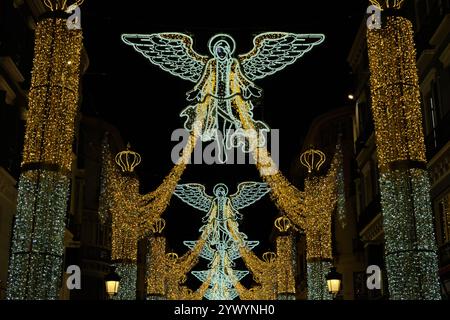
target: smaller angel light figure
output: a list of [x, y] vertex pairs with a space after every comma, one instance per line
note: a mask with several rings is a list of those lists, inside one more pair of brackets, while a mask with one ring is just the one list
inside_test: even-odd
[[[238, 191], [232, 195], [228, 195], [228, 187], [220, 182], [213, 189], [214, 196], [210, 196], [205, 193], [205, 186], [193, 183], [178, 185], [173, 193], [184, 202], [197, 209], [208, 213], [203, 219], [204, 225], [200, 230], [205, 238], [206, 242], [202, 249], [200, 256], [210, 261], [208, 265], [209, 270], [191, 272], [195, 277], [204, 282], [210, 277], [210, 289], [206, 292], [205, 297], [211, 300], [230, 300], [238, 296], [233, 279], [241, 279], [248, 274], [248, 271], [233, 270], [235, 260], [240, 258], [240, 248], [244, 246], [251, 250], [258, 245], [258, 241], [247, 241], [247, 236], [238, 230], [237, 220], [241, 219], [241, 214], [237, 211], [254, 203], [271, 190], [266, 183], [250, 182], [244, 182], [238, 185]], [[196, 246], [197, 241], [187, 241], [183, 243], [191, 249]]]
[[131, 45], [154, 64], [176, 76], [195, 83], [194, 88], [187, 93], [187, 100], [193, 103], [181, 112], [181, 116], [187, 117], [184, 126], [187, 131], [192, 132], [198, 109], [203, 105], [207, 106], [206, 115], [203, 120], [201, 137], [202, 141], [216, 141], [224, 152], [221, 158], [226, 159], [226, 150], [239, 146], [248, 153], [250, 147], [257, 147], [244, 141], [249, 129], [244, 127], [239, 112], [246, 112], [246, 118], [250, 119], [252, 129], [258, 133], [257, 148], [265, 145], [264, 133], [269, 132], [269, 127], [263, 122], [253, 120], [253, 105], [250, 99], [261, 96], [261, 90], [252, 81], [263, 78], [276, 72], [295, 62], [299, 58], [315, 46], [323, 42], [325, 37], [321, 34], [298, 34], [282, 32], [271, 32], [260, 34], [254, 38], [254, 47], [249, 53], [234, 57], [236, 43], [230, 35], [224, 34], [218, 34], [209, 39], [208, 46], [211, 57], [201, 55], [194, 51], [192, 47], [193, 41], [191, 37], [182, 33], [128, 34], [122, 35], [122, 39], [126, 44]]

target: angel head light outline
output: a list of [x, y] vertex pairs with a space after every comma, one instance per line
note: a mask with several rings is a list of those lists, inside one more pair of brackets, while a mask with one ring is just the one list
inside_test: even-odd
[[238, 146], [244, 147], [241, 136], [246, 134], [237, 110], [244, 111], [251, 122], [254, 130], [258, 132], [258, 147], [264, 146], [265, 142], [264, 134], [271, 130], [264, 122], [253, 119], [253, 105], [251, 100], [256, 97], [260, 97], [262, 90], [255, 85], [253, 81], [264, 78], [277, 72], [292, 64], [314, 47], [322, 43], [326, 37], [322, 34], [299, 34], [284, 32], [268, 32], [257, 35], [253, 40], [254, 48], [247, 53], [234, 57], [236, 43], [232, 36], [220, 33], [213, 36], [208, 42], [208, 48], [211, 56], [200, 55], [193, 48], [193, 39], [188, 35], [180, 33], [122, 34], [122, 42], [132, 46], [152, 63], [164, 70], [178, 77], [195, 83], [194, 88], [187, 93], [187, 100], [192, 103], [179, 114], [185, 118], [184, 127], [188, 132], [193, 132], [197, 113], [199, 108], [206, 105], [206, 114], [201, 123], [202, 130], [200, 134], [202, 141], [216, 141], [223, 152], [219, 156], [224, 163], [226, 159], [226, 150]]
[[226, 34], [217, 34], [209, 39], [208, 44], [209, 51], [213, 57], [217, 59], [222, 60], [232, 57], [235, 51], [236, 45], [235, 41], [230, 35]]

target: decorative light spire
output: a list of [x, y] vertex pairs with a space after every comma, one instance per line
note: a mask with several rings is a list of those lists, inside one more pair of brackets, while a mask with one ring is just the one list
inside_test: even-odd
[[391, 9], [401, 9], [402, 6], [404, 2], [404, 0], [369, 0], [373, 5], [377, 6], [380, 10]]
[[134, 172], [134, 168], [139, 165], [141, 161], [141, 157], [139, 153], [130, 150], [131, 146], [128, 142], [127, 149], [124, 151], [122, 151], [117, 154], [115, 158], [115, 162], [120, 166], [123, 172], [127, 172], [130, 173]]
[[159, 218], [152, 224], [151, 231], [154, 233], [161, 234], [163, 230], [165, 227], [166, 223], [164, 219], [160, 218]]
[[281, 232], [287, 232], [291, 226], [291, 222], [290, 221], [287, 217], [282, 216], [282, 217], [277, 218], [274, 223], [275, 227]]
[[85, 0], [81, 0], [69, 1], [73, 4], [68, 5], [68, 1], [66, 0], [44, 0], [44, 5], [52, 11], [65, 11], [68, 9], [72, 7], [72, 8], [78, 6], [79, 8], [84, 1]]
[[301, 164], [307, 168], [308, 169], [308, 173], [311, 173], [313, 170], [318, 171], [324, 163], [326, 159], [326, 158], [325, 154], [321, 151], [317, 149], [310, 148], [310, 149], [306, 151], [301, 154], [300, 159]]
[[265, 252], [262, 256], [264, 262], [268, 263], [272, 263], [276, 261], [276, 259], [277, 255], [273, 252]]

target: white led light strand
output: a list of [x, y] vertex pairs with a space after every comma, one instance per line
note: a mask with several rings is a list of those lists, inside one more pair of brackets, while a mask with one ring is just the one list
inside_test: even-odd
[[[249, 182], [244, 182], [239, 184], [237, 192], [229, 197], [227, 186], [221, 183], [216, 185], [213, 190], [214, 197], [206, 195], [204, 185], [192, 183], [177, 186], [174, 194], [184, 202], [197, 209], [208, 213], [203, 220], [205, 224], [200, 230], [206, 242], [202, 249], [200, 256], [209, 261], [208, 270], [191, 272], [194, 276], [204, 283], [209, 282], [209, 288], [205, 293], [204, 297], [210, 300], [232, 300], [239, 295], [235, 287], [235, 283], [247, 275], [248, 271], [233, 270], [235, 260], [241, 257], [240, 251], [243, 246], [250, 250], [258, 245], [258, 241], [247, 241], [247, 236], [238, 230], [238, 220], [242, 217], [238, 211], [252, 204], [262, 198], [270, 189], [265, 183]], [[198, 241], [187, 241], [183, 243], [192, 250], [196, 246]]]
[[116, 267], [115, 272], [121, 277], [120, 281], [119, 288], [117, 295], [113, 296], [113, 299], [118, 300], [136, 300], [136, 292], [137, 270], [137, 263], [116, 263], [115, 265]]
[[72, 164], [72, 146], [75, 130], [75, 121], [78, 111], [78, 94], [79, 90], [80, 58], [82, 43], [82, 30], [67, 30], [66, 19], [61, 18], [57, 13], [50, 13], [47, 17], [37, 22], [36, 27], [33, 67], [31, 85], [28, 100], [28, 107], [22, 165], [19, 181], [18, 203], [13, 232], [7, 288], [7, 299], [40, 299], [51, 300], [59, 298], [63, 263], [65, 224], [70, 186], [70, 172]]
[[204, 120], [201, 137], [203, 141], [216, 141], [223, 151], [220, 156], [222, 162], [226, 161], [227, 150], [239, 146], [246, 145], [242, 141], [246, 139], [247, 131], [243, 129], [242, 123], [234, 105], [242, 102], [235, 99], [239, 96], [243, 98], [249, 118], [258, 134], [258, 148], [265, 144], [264, 134], [269, 131], [269, 127], [263, 122], [253, 120], [253, 106], [250, 98], [261, 96], [261, 90], [255, 86], [252, 80], [261, 79], [278, 71], [293, 63], [311, 49], [324, 41], [324, 35], [318, 34], [297, 34], [281, 32], [259, 34], [254, 38], [254, 47], [249, 53], [233, 58], [236, 45], [234, 39], [226, 34], [217, 34], [209, 40], [208, 47], [212, 57], [203, 56], [195, 52], [192, 47], [193, 41], [190, 36], [179, 33], [161, 33], [144, 35], [140, 34], [126, 34], [122, 35], [123, 42], [132, 46], [154, 64], [176, 76], [196, 83], [193, 89], [187, 93], [187, 100], [195, 103], [182, 111], [180, 115], [187, 117], [184, 126], [186, 130], [193, 132], [196, 111], [199, 105], [206, 102], [208, 106], [207, 114]]

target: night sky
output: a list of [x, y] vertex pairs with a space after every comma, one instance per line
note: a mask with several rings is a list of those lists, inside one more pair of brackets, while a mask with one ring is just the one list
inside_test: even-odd
[[[175, 142], [170, 141], [172, 130], [181, 128], [184, 121], [178, 114], [187, 106], [184, 93], [193, 88], [193, 83], [174, 76], [153, 65], [131, 47], [121, 42], [120, 34], [127, 33], [181, 32], [190, 34], [194, 39], [194, 49], [201, 54], [207, 54], [207, 40], [216, 33], [227, 33], [233, 36], [237, 44], [236, 54], [245, 53], [251, 49], [254, 35], [270, 31], [282, 31], [298, 33], [324, 33], [327, 39], [292, 65], [273, 75], [254, 83], [265, 91], [262, 102], [254, 111], [255, 119], [263, 120], [273, 129], [280, 129], [280, 168], [287, 176], [289, 172], [289, 167], [302, 146], [302, 141], [312, 120], [322, 113], [349, 104], [347, 97], [352, 87], [352, 79], [346, 59], [367, 7], [367, 1], [358, 0], [334, 2], [320, 1], [297, 1], [292, 9], [291, 4], [278, 1], [242, 6], [242, 2], [226, 1], [201, 4], [168, 2], [155, 6], [152, 1], [127, 1], [120, 4], [114, 1], [87, 0], [82, 7], [82, 23], [85, 39], [84, 43], [90, 60], [90, 65], [83, 79], [83, 113], [100, 117], [117, 126], [125, 141], [131, 143], [133, 148], [142, 155], [143, 161], [138, 170], [143, 192], [147, 192], [159, 185], [172, 166], [170, 154]], [[220, 181], [229, 185], [230, 193], [234, 193], [237, 183], [248, 180], [260, 181], [256, 168], [251, 165], [195, 165], [189, 166], [180, 183], [195, 182], [205, 184], [208, 192], [212, 194], [212, 187]], [[181, 239], [194, 240], [198, 238], [198, 232], [203, 214], [173, 198], [169, 209], [165, 214], [169, 244], [181, 254]], [[242, 211], [245, 219], [241, 222], [242, 230], [248, 234], [250, 240], [261, 240], [261, 246], [255, 252], [260, 253], [273, 249], [268, 240], [277, 211], [267, 196], [258, 203]], [[331, 3], [340, 4], [334, 8]]]

